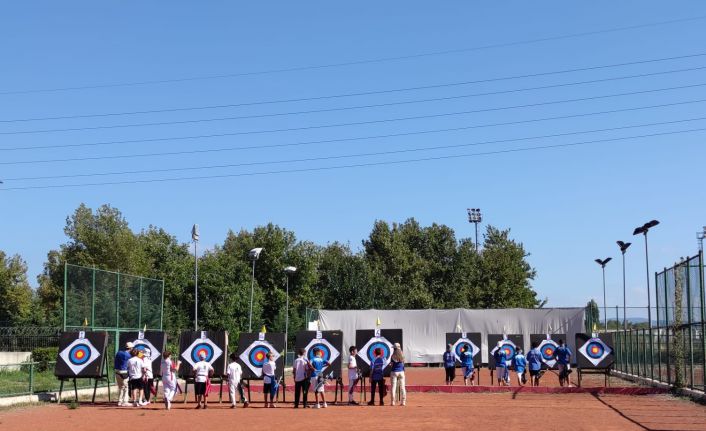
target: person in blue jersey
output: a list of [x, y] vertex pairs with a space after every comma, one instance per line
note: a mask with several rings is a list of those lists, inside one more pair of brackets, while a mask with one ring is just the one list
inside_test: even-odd
[[[398, 400], [401, 406], [406, 406], [406, 389], [404, 365], [405, 358], [400, 344], [395, 342], [393, 353], [391, 357], [391, 391], [392, 389], [391, 405], [395, 406]], [[399, 401], [397, 398], [397, 391], [399, 387]]]
[[554, 357], [557, 362], [557, 367], [559, 374], [559, 382], [561, 386], [570, 386], [569, 375], [571, 371], [570, 364], [572, 353], [571, 349], [566, 345], [563, 339], [560, 339], [558, 343], [559, 343], [559, 347], [557, 347], [554, 353]]
[[538, 342], [533, 342], [531, 345], [531, 349], [526, 356], [526, 360], [527, 362], [532, 386], [539, 386], [539, 382], [542, 374], [542, 358]]
[[512, 364], [515, 372], [517, 376], [518, 386], [524, 386], [526, 380], [525, 373], [527, 365], [527, 361], [522, 349], [518, 347], [516, 354], [512, 360]]
[[472, 350], [470, 346], [467, 346], [462, 349], [461, 355], [462, 369], [463, 370], [464, 386], [467, 386], [470, 381], [470, 385], [474, 385], [474, 372], [475, 370], [473, 362], [473, 354]]
[[508, 360], [506, 351], [502, 347], [502, 341], [499, 341], [494, 355], [495, 359], [498, 385], [501, 386], [508, 386], [507, 373], [507, 362]]
[[445, 385], [452, 385], [455, 378], [456, 358], [453, 352], [453, 348], [452, 344], [448, 344], [446, 350], [443, 355], [443, 364], [445, 371]]
[[[314, 389], [314, 393], [316, 401], [315, 408], [327, 408], [327, 405], [324, 394], [325, 382], [324, 369], [330, 365], [329, 362], [325, 361], [322, 356], [323, 354], [321, 350], [315, 347], [314, 352], [314, 358], [310, 361], [311, 375], [311, 385]], [[322, 405], [320, 404], [319, 397], [320, 396]]]
[[386, 365], [382, 350], [381, 348], [378, 348], [373, 351], [374, 358], [371, 364], [370, 376], [371, 382], [371, 399], [367, 404], [372, 407], [375, 403], [375, 392], [377, 387], [380, 398], [379, 405], [384, 405], [385, 388], [384, 369]]

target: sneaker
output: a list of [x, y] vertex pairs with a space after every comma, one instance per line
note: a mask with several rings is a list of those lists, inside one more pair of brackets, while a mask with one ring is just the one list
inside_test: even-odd
[[244, 401], [243, 406], [243, 407], [247, 408], [245, 407], [249, 407], [249, 405], [250, 405], [248, 401]]
[[320, 404], [317, 403], [315, 407], [314, 408], [316, 409], [320, 409], [321, 408]]
[[208, 405], [207, 407], [207, 404], [204, 404], [203, 408], [206, 409], [207, 409]]
[[391, 406], [395, 406], [396, 404], [396, 403], [394, 400], [392, 403], [391, 401]]
[[133, 402], [133, 407], [138, 407], [140, 406], [139, 403], [135, 402]]
[[198, 404], [196, 407], [196, 409], [201, 409], [201, 404]]
[[373, 406], [375, 405], [374, 402], [375, 401], [370, 401], [366, 404], [369, 406]]
[[385, 405], [383, 401], [380, 401], [379, 405], [382, 406], [384, 406]]
[[406, 401], [401, 401], [403, 402], [399, 405], [402, 406], [406, 406]]
[[325, 401], [323, 404], [323, 408], [327, 408], [327, 404]]
[[236, 405], [235, 404], [231, 404], [230, 408], [232, 409], [236, 408]]

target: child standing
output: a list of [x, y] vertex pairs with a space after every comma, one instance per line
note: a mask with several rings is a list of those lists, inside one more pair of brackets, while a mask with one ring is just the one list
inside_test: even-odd
[[308, 408], [307, 399], [309, 383], [308, 375], [309, 367], [309, 363], [305, 357], [305, 349], [301, 348], [298, 351], [297, 357], [293, 364], [293, 375], [295, 382], [295, 393], [294, 408], [299, 408], [300, 399], [302, 399], [304, 408]]
[[166, 409], [171, 410], [171, 403], [176, 392], [177, 388], [177, 382], [176, 371], [179, 365], [179, 362], [174, 363], [171, 359], [171, 351], [165, 350], [162, 354], [162, 359], [160, 367], [161, 377], [162, 375], [163, 392], [164, 390], [163, 396]]
[[145, 405], [150, 404], [150, 398], [152, 394], [154, 379], [152, 365], [151, 351], [148, 347], [143, 350], [143, 357], [145, 374], [143, 379], [144, 381], [144, 395]]
[[[274, 403], [277, 382], [275, 380], [276, 365], [271, 352], [268, 352], [266, 356], [267, 360], [263, 365], [262, 369], [264, 386], [263, 390], [265, 407], [275, 408], [276, 407]], [[268, 393], [270, 401], [268, 402]]]
[[371, 399], [367, 404], [372, 407], [375, 403], [375, 394], [376, 386], [379, 392], [380, 400], [379, 404], [380, 406], [384, 405], [384, 400], [385, 386], [384, 375], [385, 361], [383, 357], [382, 349], [378, 348], [374, 350], [374, 358], [371, 364], [371, 370], [370, 374], [371, 380]]
[[142, 358], [140, 358], [138, 350], [133, 348], [130, 353], [131, 357], [128, 361], [128, 366], [129, 390], [133, 398], [133, 405], [134, 407], [146, 405], [141, 401], [144, 385], [143, 381], [144, 371], [144, 362]]
[[452, 351], [453, 347], [452, 344], [448, 344], [445, 351], [443, 355], [443, 364], [445, 371], [445, 385], [452, 385], [455, 378], [455, 374], [456, 360], [455, 356]]
[[202, 408], [202, 403], [205, 410], [207, 407], [207, 384], [209, 379], [213, 374], [214, 370], [210, 363], [205, 360], [206, 354], [202, 352], [199, 355], [199, 361], [194, 365], [193, 369], [195, 392], [197, 404], [196, 410]]
[[524, 383], [523, 379], [527, 364], [527, 361], [525, 357], [521, 348], [518, 348], [515, 356], [512, 361], [514, 370], [515, 370], [517, 376], [518, 386], [524, 386]]
[[[391, 357], [391, 380], [392, 398], [391, 405], [395, 407], [396, 401], [400, 401], [401, 406], [406, 406], [406, 390], [404, 364], [404, 356], [400, 343], [395, 343], [393, 353]], [[397, 390], [399, 384], [400, 398], [401, 399], [397, 400]]]
[[349, 398], [348, 405], [358, 405], [358, 403], [354, 400], [353, 395], [354, 389], [360, 379], [359, 370], [357, 364], [356, 356], [358, 352], [356, 346], [352, 346], [349, 348], [348, 373], [349, 389], [348, 394]]
[[461, 355], [461, 359], [463, 368], [464, 386], [468, 386], [469, 380], [471, 385], [475, 384], [474, 383], [474, 371], [473, 356], [472, 351], [470, 345], [463, 348]]
[[539, 343], [533, 342], [531, 345], [531, 349], [528, 353], [526, 357], [527, 362], [532, 386], [539, 386], [539, 381], [541, 376], [542, 362], [541, 353], [539, 349]]
[[231, 361], [226, 370], [228, 381], [229, 393], [231, 404], [231, 408], [236, 408], [236, 396], [242, 375], [242, 367], [237, 362], [237, 353], [231, 353], [229, 357]]
[[319, 401], [319, 396], [320, 394], [323, 408], [327, 408], [327, 404], [325, 400], [324, 389], [325, 391], [325, 382], [324, 369], [330, 364], [322, 358], [322, 353], [320, 349], [316, 348], [314, 351], [314, 357], [310, 363], [310, 368], [312, 371], [311, 383], [314, 387], [314, 392], [316, 400], [316, 409], [321, 408]]

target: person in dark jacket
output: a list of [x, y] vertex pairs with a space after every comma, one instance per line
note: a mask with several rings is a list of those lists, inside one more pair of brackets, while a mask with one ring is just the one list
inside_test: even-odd
[[384, 373], [385, 363], [383, 356], [382, 349], [378, 348], [373, 351], [375, 357], [371, 364], [371, 399], [367, 404], [371, 406], [375, 404], [375, 390], [378, 389], [380, 398], [379, 405], [384, 405], [385, 387]]

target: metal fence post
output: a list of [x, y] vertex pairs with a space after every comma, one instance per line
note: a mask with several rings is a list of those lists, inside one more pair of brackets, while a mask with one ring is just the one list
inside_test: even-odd
[[661, 341], [660, 311], [659, 302], [660, 304], [659, 297], [660, 299], [659, 290], [659, 273], [655, 271], [655, 287], [657, 295], [656, 296], [656, 304], [657, 326], [656, 330], [657, 332], [657, 361], [658, 367], [657, 380], [661, 382], [662, 380], [662, 369], [661, 352], [662, 354]]
[[34, 362], [30, 362], [29, 365], [29, 395], [33, 394], [34, 373]]
[[692, 310], [690, 284], [690, 263], [691, 259], [687, 259], [685, 264], [686, 280], [687, 306], [687, 313], [688, 335], [689, 339], [688, 343], [689, 353], [689, 386], [692, 390], [694, 386], [694, 371], [693, 367], [694, 363], [693, 348], [692, 319]]
[[67, 321], [66, 311], [67, 301], [67, 289], [68, 277], [67, 268], [68, 266], [66, 261], [64, 264], [64, 288], [63, 309], [63, 331], [66, 331]]
[[138, 302], [139, 300], [138, 313], [138, 328], [142, 328], [142, 307], [143, 287], [143, 279], [144, 278], [140, 277], [139, 292], [139, 297]]
[[666, 344], [666, 352], [667, 356], [666, 360], [666, 364], [667, 384], [671, 386], [671, 367], [670, 336], [669, 313], [668, 289], [667, 280], [667, 270], [668, 269], [664, 268], [663, 276], [664, 280], [665, 310], [665, 322]]
[[[698, 256], [700, 297], [701, 311], [700, 315], [701, 325], [702, 365], [702, 370], [706, 370], [706, 324], [705, 311], [704, 309], [706, 305], [704, 291], [704, 270], [703, 253], [700, 249]], [[706, 391], [706, 372], [702, 372], [702, 382], [704, 391]]]
[[92, 293], [91, 297], [92, 297], [91, 319], [91, 328], [94, 329], [95, 327], [95, 294], [96, 270], [95, 265], [92, 270]]

